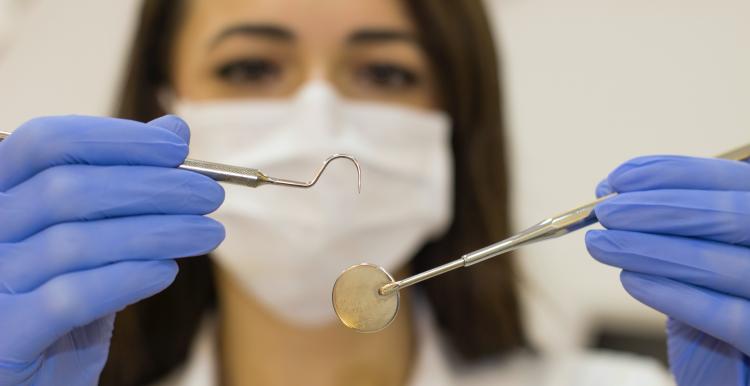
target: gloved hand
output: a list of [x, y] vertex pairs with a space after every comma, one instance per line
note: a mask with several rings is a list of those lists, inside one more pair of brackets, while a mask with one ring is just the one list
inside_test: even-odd
[[609, 230], [595, 230], [587, 232], [586, 243], [591, 256], [604, 263], [622, 268], [621, 281], [626, 290], [636, 299], [669, 316], [667, 328], [670, 368], [681, 386], [715, 385], [730, 386], [748, 385], [750, 377], [750, 243], [750, 164], [744, 162], [671, 156], [655, 156], [634, 159], [616, 168], [597, 189], [598, 196], [613, 191], [621, 193], [597, 206], [595, 211], [600, 223]]
[[115, 312], [130, 304], [157, 293], [167, 287], [175, 277], [178, 268], [173, 258], [204, 254], [217, 246], [225, 236], [222, 225], [202, 215], [215, 210], [223, 200], [223, 189], [213, 180], [195, 173], [174, 168], [188, 155], [188, 128], [179, 118], [166, 116], [146, 124], [118, 119], [75, 116], [37, 118], [21, 126], [7, 139], [0, 143], [0, 324], [0, 385], [95, 385], [107, 358]]

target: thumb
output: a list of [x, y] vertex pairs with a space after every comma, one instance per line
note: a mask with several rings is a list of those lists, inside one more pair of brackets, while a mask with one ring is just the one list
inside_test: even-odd
[[185, 121], [178, 117], [174, 115], [165, 115], [148, 122], [148, 125], [154, 126], [168, 130], [176, 134], [189, 144], [190, 140], [190, 131], [189, 127]]

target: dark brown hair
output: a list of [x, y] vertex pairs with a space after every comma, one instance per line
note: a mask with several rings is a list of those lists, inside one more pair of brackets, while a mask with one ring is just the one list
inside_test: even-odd
[[[442, 238], [425, 246], [413, 259], [410, 266], [412, 273], [428, 269], [506, 236], [509, 224], [506, 156], [501, 127], [502, 119], [497, 57], [487, 16], [480, 0], [404, 0], [417, 26], [422, 44], [433, 65], [440, 87], [443, 106], [453, 120], [453, 146], [455, 175], [454, 218], [449, 230]], [[100, 382], [106, 385], [139, 385], [155, 381], [186, 360], [192, 339], [206, 310], [214, 306], [215, 298], [211, 262], [204, 257], [179, 260], [180, 272], [174, 284], [162, 293], [128, 308], [119, 314], [116, 322], [110, 357]], [[472, 360], [505, 353], [525, 345], [519, 309], [514, 271], [510, 259], [506, 257], [483, 262], [481, 269], [470, 268], [451, 273], [420, 285], [431, 305], [443, 334], [462, 358]], [[171, 43], [183, 11], [183, 0], [145, 0], [126, 75], [119, 113], [121, 117], [143, 121], [154, 119], [164, 113], [157, 102], [157, 94], [169, 81]]]

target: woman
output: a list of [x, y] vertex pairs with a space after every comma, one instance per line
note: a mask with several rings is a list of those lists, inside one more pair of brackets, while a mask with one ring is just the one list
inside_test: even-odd
[[[385, 0], [339, 1], [147, 0], [132, 54], [121, 110], [123, 118], [55, 117], [31, 120], [0, 145], [0, 212], [13, 219], [0, 239], [3, 320], [0, 341], [0, 383], [140, 385], [145, 384], [311, 385], [586, 384], [587, 371], [602, 371], [599, 358], [560, 370], [528, 353], [519, 316], [513, 271], [508, 259], [495, 259], [406, 291], [400, 317], [384, 331], [373, 335], [354, 334], [336, 323], [329, 305], [330, 286], [338, 271], [360, 261], [375, 261], [401, 276], [429, 268], [507, 235], [508, 215], [496, 61], [486, 17], [478, 1]], [[279, 176], [300, 177], [331, 152], [349, 152], [361, 159], [364, 175], [362, 196], [354, 197], [351, 170], [331, 169], [314, 189], [294, 191], [270, 186], [252, 191], [228, 186], [226, 194], [209, 178], [174, 168], [186, 158], [191, 134], [190, 157], [258, 167]], [[626, 269], [713, 288], [715, 283], [685, 269], [673, 270], [640, 261], [684, 240], [664, 240], [635, 231], [678, 234], [680, 230], [644, 229], [617, 210], [621, 200], [597, 210], [605, 226], [629, 230], [592, 234], [587, 241], [594, 257]], [[649, 176], [674, 175], [685, 163], [673, 161], [671, 173], [631, 163], [612, 174], [599, 193], [615, 190], [638, 204], [639, 191], [669, 188], [712, 190], [715, 184]], [[670, 348], [679, 382], [695, 382], [691, 369], [718, 364], [712, 349], [690, 350], [696, 331], [683, 324]], [[606, 361], [607, 384], [666, 384], [658, 369], [641, 360]], [[689, 311], [665, 310], [636, 279], [623, 282], [642, 301], [692, 322]], [[655, 246], [638, 261], [621, 259], [645, 237]], [[691, 161], [690, 169], [746, 171], [739, 166]], [[179, 276], [173, 258], [204, 255], [217, 247], [210, 257], [179, 259]], [[65, 138], [52, 146], [39, 146], [52, 136]], [[703, 383], [724, 384], [716, 373]], [[617, 243], [618, 237], [631, 237], [632, 244]], [[222, 224], [204, 216], [221, 206], [214, 216]]]
[[[328, 230], [341, 239], [368, 239], [368, 246], [403, 261], [392, 269], [420, 271], [507, 234], [505, 175], [499, 124], [497, 88], [481, 84], [497, 84], [491, 39], [482, 9], [477, 4], [441, 5], [426, 1], [402, 2], [222, 2], [147, 2], [136, 42], [122, 109], [123, 117], [147, 122], [167, 112], [176, 112], [192, 125], [192, 156], [250, 165], [284, 175], [284, 163], [245, 157], [255, 150], [229, 160], [227, 134], [215, 132], [222, 126], [240, 127], [248, 136], [234, 142], [260, 141], [270, 127], [277, 132], [289, 129], [297, 139], [285, 141], [280, 152], [287, 157], [300, 155], [292, 141], [311, 146], [317, 137], [329, 143], [294, 169], [305, 171], [317, 165], [330, 152], [349, 152], [360, 158], [364, 168], [363, 193], [355, 197], [351, 169], [342, 170], [343, 185], [324, 192], [326, 181], [335, 177], [327, 173], [313, 191], [265, 190], [264, 205], [276, 216], [290, 216], [279, 227], [296, 227], [305, 221], [281, 209], [297, 203], [304, 207], [325, 205], [310, 197], [328, 195], [363, 203], [355, 213], [361, 218], [369, 210], [402, 212], [424, 220], [390, 218], [383, 226], [368, 222], [363, 234], [347, 215], [335, 219], [343, 224]], [[286, 380], [286, 384], [332, 384], [332, 375], [321, 374], [319, 382], [311, 375], [336, 369], [344, 356], [367, 373], [379, 373], [386, 384], [400, 384], [410, 377], [414, 352], [409, 300], [396, 323], [378, 335], [351, 334], [331, 319], [330, 292], [335, 275], [351, 264], [383, 258], [360, 250], [343, 261], [332, 258], [330, 249], [348, 248], [333, 240], [334, 247], [322, 247], [323, 255], [278, 247], [286, 242], [311, 244], [300, 239], [278, 240], [259, 208], [240, 208], [253, 212], [251, 220], [233, 219], [230, 214], [216, 215], [228, 223], [228, 238], [217, 254], [216, 287], [219, 300], [220, 329], [241, 347], [255, 347], [261, 354], [244, 351], [238, 364], [224, 349], [233, 350], [221, 337], [224, 381], [239, 384], [241, 379], [262, 379], [256, 383], [274, 385], [278, 366], [269, 365], [269, 352], [276, 351], [284, 362], [300, 363], [300, 368]], [[134, 373], [119, 369], [118, 363], [144, 362], [141, 368], [164, 372], [182, 359], [210, 301], [211, 266], [204, 258], [184, 264], [177, 282], [164, 293], [129, 310], [118, 321], [111, 359], [105, 375], [117, 380]], [[497, 260], [492, 267], [446, 278], [455, 283], [428, 285], [425, 294], [451, 340], [468, 359], [511, 351], [524, 345], [510, 262]], [[299, 322], [301, 304], [294, 304], [295, 313], [280, 321], [276, 315], [259, 320], [254, 315], [274, 314], [257, 299], [259, 288], [241, 288], [243, 279], [231, 276], [244, 268], [221, 253], [241, 255], [249, 234], [264, 232], [258, 239], [276, 241], [259, 258], [278, 260], [288, 255], [305, 254], [304, 260], [332, 261], [328, 272], [316, 263], [304, 277], [272, 277], [262, 287], [282, 291], [283, 282], [320, 279], [324, 327]], [[457, 191], [441, 194], [440, 190], [448, 190], [449, 170], [420, 162], [439, 163], [443, 158], [426, 155], [420, 158], [418, 181], [396, 189], [397, 180], [382, 181], [377, 173], [385, 160], [371, 158], [339, 136], [324, 133], [330, 130], [348, 130], [328, 117], [327, 104], [348, 114], [351, 109], [337, 105], [336, 99], [409, 108], [352, 113], [352, 130], [365, 131], [363, 119], [371, 122], [380, 135], [392, 135], [411, 155], [424, 149], [448, 155], [449, 145], [447, 134], [431, 138], [448, 128], [437, 110], [449, 111], [453, 124]], [[254, 111], [246, 117], [223, 109], [222, 122], [215, 128], [204, 128], [201, 140], [196, 127], [213, 100], [235, 101], [243, 111]], [[176, 352], [148, 360], [140, 353], [121, 352], [119, 343], [132, 349], [134, 337], [123, 332], [144, 333], [142, 351], [151, 352], [152, 335], [171, 340], [163, 344]], [[300, 106], [280, 113], [299, 117], [281, 122], [268, 114], [269, 105], [255, 110], [253, 103], [294, 98]], [[228, 188], [227, 200], [258, 201], [264, 192]], [[156, 309], [170, 308], [182, 331], [175, 330], [175, 323], [147, 322]], [[408, 162], [392, 142], [387, 149], [378, 149], [381, 157]], [[270, 347], [259, 347], [257, 334], [277, 333]], [[455, 195], [456, 214], [449, 230], [443, 235], [452, 204], [448, 195]], [[179, 307], [179, 299], [206, 298], [205, 304]], [[413, 148], [408, 135], [418, 135], [419, 124], [427, 127]], [[414, 199], [430, 203], [425, 210], [414, 211]], [[252, 128], [249, 121], [265, 120], [266, 130]], [[314, 347], [318, 362], [297, 346]], [[381, 182], [390, 184], [398, 196], [386, 195]], [[362, 146], [378, 146], [371, 137], [362, 138]], [[426, 229], [402, 239], [409, 230], [426, 227], [436, 230]], [[394, 251], [383, 250], [383, 245], [405, 245]], [[441, 237], [430, 244], [425, 231]], [[256, 146], [268, 152], [270, 140]], [[254, 355], [258, 355], [258, 369], [251, 369]], [[290, 270], [280, 265], [263, 271]], [[255, 230], [247, 223], [265, 222]], [[465, 25], [473, 26], [470, 33], [461, 33]], [[426, 173], [435, 168], [436, 182]], [[233, 230], [243, 236], [233, 243]], [[331, 346], [331, 353], [322, 352], [322, 345]], [[237, 374], [235, 366], [253, 375]], [[391, 170], [393, 178], [406, 173]], [[386, 227], [400, 234], [388, 236]], [[425, 123], [415, 113], [428, 116]], [[217, 152], [206, 144], [217, 143]], [[308, 108], [305, 95], [313, 97]], [[228, 325], [236, 318], [239, 327]], [[495, 182], [478, 184], [484, 178]]]

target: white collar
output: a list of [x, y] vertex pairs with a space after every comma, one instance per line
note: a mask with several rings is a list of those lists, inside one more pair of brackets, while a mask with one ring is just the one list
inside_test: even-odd
[[[414, 295], [414, 319], [417, 338], [416, 360], [407, 386], [450, 386], [455, 384], [451, 369], [441, 337], [437, 331], [429, 305], [424, 300]], [[191, 352], [184, 366], [153, 386], [219, 386], [219, 377], [217, 360], [216, 327], [213, 316], [206, 316], [192, 345]]]
[[417, 344], [416, 359], [409, 382], [407, 382], [407, 386], [449, 386], [455, 384], [453, 373], [448, 360], [442, 337], [438, 332], [430, 307], [426, 300], [419, 296], [413, 296], [414, 312], [414, 326], [417, 336]]

